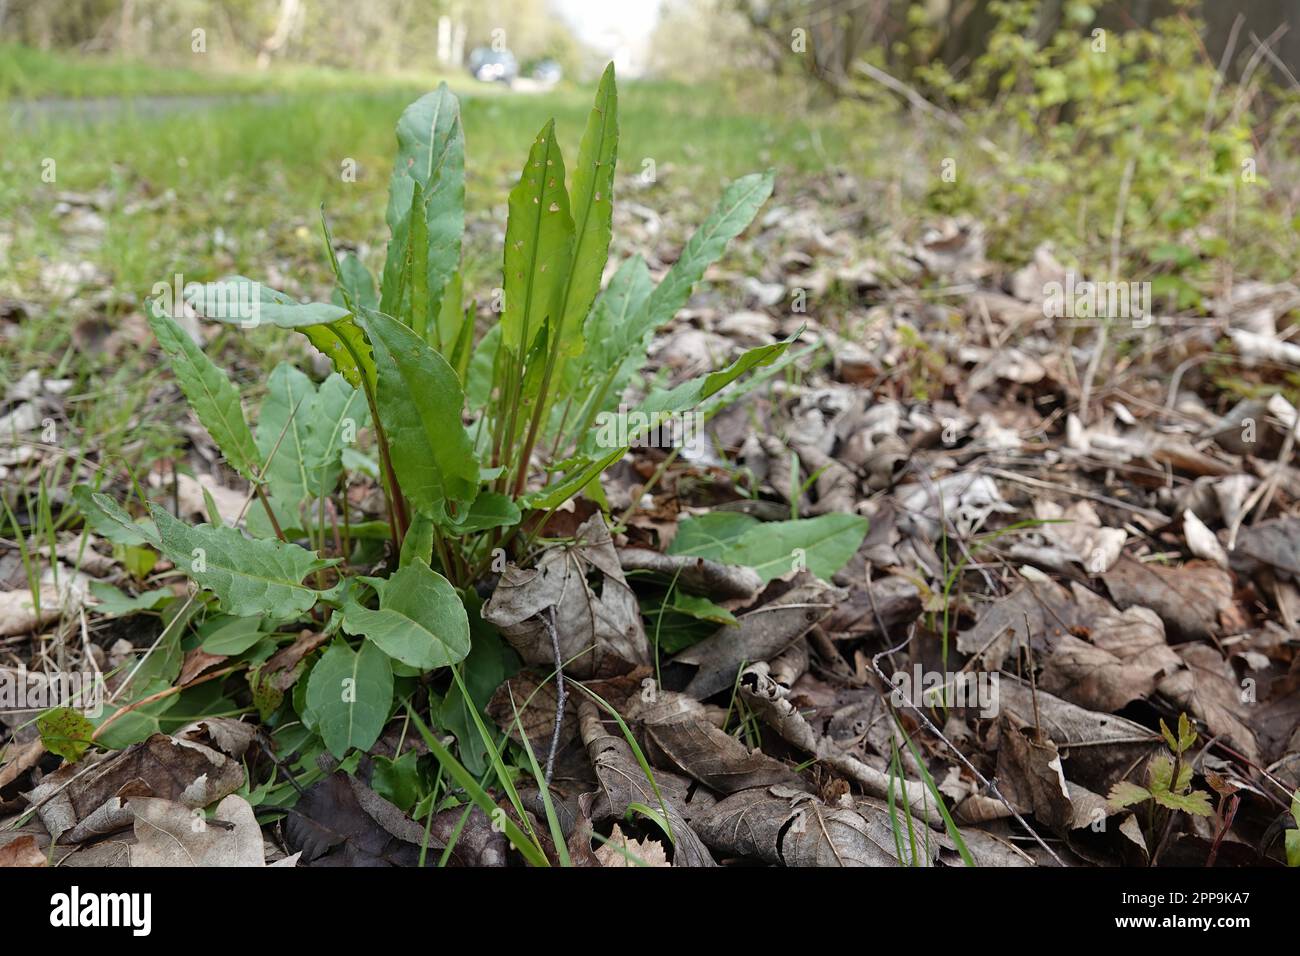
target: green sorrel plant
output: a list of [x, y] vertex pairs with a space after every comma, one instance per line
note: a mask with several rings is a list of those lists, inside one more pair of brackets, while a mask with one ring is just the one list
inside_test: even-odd
[[[481, 336], [463, 297], [460, 266], [464, 213], [464, 146], [457, 99], [444, 86], [411, 104], [400, 117], [386, 217], [392, 235], [378, 284], [355, 257], [336, 258], [327, 224], [322, 223], [337, 284], [332, 303], [301, 303], [241, 276], [188, 288], [184, 296], [203, 318], [246, 326], [268, 324], [302, 333], [329, 358], [335, 371], [319, 385], [288, 363], [272, 371], [255, 429], [247, 424], [237, 389], [172, 318], [163, 297], [151, 302], [150, 321], [198, 418], [257, 499], [242, 530], [225, 524], [209, 502], [213, 524], [190, 525], [155, 505], [138, 521], [107, 496], [82, 488], [77, 494], [92, 527], [121, 545], [157, 549], [200, 586], [199, 602], [220, 613], [202, 647], [247, 662], [255, 703], [269, 720], [285, 703], [283, 689], [260, 673], [278, 627], [310, 618], [331, 643], [305, 660], [311, 675], [294, 686], [292, 705], [304, 724], [339, 758], [352, 748], [369, 749], [415, 677], [465, 661], [480, 627], [476, 587], [505, 556], [521, 556], [553, 510], [584, 491], [600, 502], [599, 474], [624, 455], [639, 432], [623, 430], [624, 443], [611, 446], [593, 425], [616, 406], [643, 363], [650, 338], [683, 304], [705, 270], [751, 221], [772, 190], [772, 174], [752, 174], [733, 183], [657, 287], [640, 256], [625, 261], [602, 293], [600, 285], [610, 242], [618, 124], [613, 67], [602, 78], [572, 170], [567, 176], [553, 121], [542, 127], [510, 198], [505, 244], [503, 309]], [[750, 369], [774, 362], [790, 340], [748, 351], [727, 368], [666, 390], [652, 390], [637, 409], [637, 423], [717, 406], [723, 389]], [[386, 522], [354, 522], [340, 487], [358, 470], [378, 476], [386, 499]], [[364, 427], [372, 430], [377, 461], [356, 448], [356, 436]], [[379, 577], [353, 573], [361, 563], [386, 569]], [[168, 684], [162, 670], [157, 684], [141, 683], [135, 697]], [[448, 694], [468, 692], [459, 672]]]

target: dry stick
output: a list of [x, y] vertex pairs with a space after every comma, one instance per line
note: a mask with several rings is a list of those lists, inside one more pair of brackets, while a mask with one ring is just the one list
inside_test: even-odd
[[552, 780], [555, 760], [558, 750], [567, 696], [563, 671], [563, 663], [554, 616], [555, 608], [552, 604], [546, 611], [542, 619], [551, 639], [554, 656], [557, 691], [557, 700], [554, 726], [545, 768], [545, 780], [548, 788]]
[[1203, 133], [1207, 138], [1213, 125], [1213, 118], [1218, 96], [1221, 90], [1234, 53], [1239, 32], [1245, 21], [1245, 16], [1239, 12], [1234, 20], [1217, 69], [1213, 86], [1208, 100], [1203, 128]]
[[980, 470], [989, 476], [999, 477], [1031, 487], [1066, 493], [1099, 502], [1155, 521], [1166, 522], [1168, 517], [1162, 513], [1111, 497], [1084, 489], [1077, 489], [1070, 486], [1022, 475], [1002, 469], [985, 467]]
[[[931, 733], [951, 750], [961, 762], [981, 783], [990, 792], [1005, 806], [1012, 816], [1059, 865], [1065, 867], [1064, 862], [1024, 819], [1001, 793], [993, 781], [985, 777], [916, 705], [905, 697], [903, 705], [913, 711]], [[880, 679], [887, 685], [892, 684], [879, 665], [879, 658], [900, 651], [910, 643], [912, 639], [910, 635], [905, 642], [872, 656], [872, 668]]]
[[[1122, 235], [1129, 192], [1135, 168], [1136, 157], [1130, 157], [1123, 172], [1112, 230], [1110, 272], [1112, 282], [1117, 280]], [[1098, 371], [1102, 357], [1107, 347], [1112, 316], [1100, 323], [1096, 344], [1086, 369], [1079, 402], [1079, 414], [1081, 422], [1086, 425], [1088, 421], [1093, 382]]]

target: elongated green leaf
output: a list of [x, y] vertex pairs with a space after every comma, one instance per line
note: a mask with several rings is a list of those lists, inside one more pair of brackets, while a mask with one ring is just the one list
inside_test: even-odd
[[390, 444], [393, 463], [403, 493], [418, 507], [435, 515], [442, 514], [445, 502], [470, 503], [477, 493], [479, 466], [470, 439], [461, 421], [464, 398], [457, 376], [445, 359], [408, 329], [383, 313], [365, 313], [364, 324], [374, 348], [378, 377], [379, 413]]
[[199, 315], [206, 319], [249, 328], [268, 324], [291, 329], [337, 321], [350, 315], [346, 308], [328, 303], [301, 303], [287, 295], [246, 277], [235, 275], [214, 282], [186, 287], [186, 299]]
[[343, 608], [343, 629], [349, 634], [365, 636], [392, 658], [425, 671], [458, 663], [470, 652], [470, 637], [468, 619], [460, 598], [450, 583], [417, 557], [386, 579], [370, 579], [379, 596], [379, 610], [369, 610], [352, 599]]
[[572, 176], [573, 192], [572, 200], [575, 236], [572, 266], [563, 298], [560, 329], [555, 343], [563, 356], [578, 354], [582, 344], [582, 325], [600, 288], [601, 278], [606, 264], [612, 229], [613, 191], [619, 133], [614, 65], [610, 62], [601, 78], [593, 108], [589, 116]]
[[284, 505], [293, 510], [307, 497], [311, 480], [309, 471], [313, 466], [309, 435], [317, 409], [317, 388], [307, 375], [288, 363], [279, 363], [271, 373], [255, 431], [255, 438], [261, 461], [267, 462], [264, 476], [269, 484], [273, 495]]
[[363, 391], [350, 385], [342, 375], [336, 373], [328, 377], [317, 390], [307, 438], [307, 492], [309, 497], [320, 498], [332, 492], [337, 484], [341, 471], [343, 450], [356, 440], [356, 436], [370, 418]]
[[432, 516], [422, 511], [417, 511], [411, 517], [411, 521], [401, 545], [400, 566], [405, 566], [418, 559], [429, 565], [432, 559], [435, 524]]
[[155, 504], [150, 510], [159, 532], [162, 552], [201, 586], [216, 593], [223, 610], [235, 616], [265, 615], [280, 620], [289, 620], [310, 610], [320, 593], [301, 582], [309, 573], [337, 564], [337, 559], [325, 560], [298, 546], [273, 539], [252, 540], [230, 527], [215, 528], [207, 524], [189, 526]]
[[531, 149], [519, 182], [510, 193], [504, 262], [505, 305], [501, 323], [503, 345], [516, 354], [528, 348], [547, 320], [557, 318], [573, 251], [574, 226], [565, 185], [563, 161], [552, 121], [544, 127]]
[[388, 657], [378, 648], [366, 640], [356, 652], [339, 640], [330, 646], [311, 670], [306, 691], [307, 706], [317, 729], [330, 752], [340, 760], [352, 747], [367, 751], [378, 738], [387, 719], [393, 701], [393, 674]]
[[744, 534], [762, 523], [756, 518], [739, 512], [715, 511], [706, 514], [682, 519], [679, 524], [677, 533], [667, 550], [670, 555], [683, 555], [725, 562], [725, 556]]
[[795, 337], [791, 336], [783, 341], [750, 349], [744, 353], [726, 368], [685, 382], [671, 389], [652, 392], [637, 410], [647, 415], [658, 413], [676, 413], [694, 408], [751, 369], [771, 363], [785, 351]]
[[[453, 756], [408, 703], [407, 712], [431, 752], [439, 763], [485, 814], [494, 815], [499, 809], [493, 799], [459, 761]], [[534, 840], [530, 840], [509, 816], [502, 816], [501, 821], [502, 829], [513, 847], [519, 851], [529, 863], [535, 866], [545, 867], [550, 865], [547, 857]]]
[[827, 580], [851, 558], [865, 536], [868, 521], [860, 516], [837, 513], [806, 519], [764, 523], [747, 515], [725, 512], [714, 512], [682, 521], [678, 534], [668, 550], [671, 555], [687, 555], [730, 564], [742, 564], [754, 568], [765, 581], [790, 571], [797, 559], [814, 574]]
[[684, 305], [692, 287], [701, 279], [706, 269], [723, 254], [728, 243], [745, 229], [771, 194], [775, 176], [770, 172], [748, 174], [729, 185], [715, 209], [689, 240], [681, 255], [649, 298], [642, 321], [643, 328], [652, 331], [671, 318]]
[[332, 297], [332, 303], [346, 309], [348, 298], [360, 307], [373, 309], [378, 308], [379, 300], [373, 276], [357, 256], [347, 251], [339, 259], [338, 285]]
[[582, 454], [571, 462], [571, 467], [563, 477], [555, 479], [543, 488], [525, 495], [520, 501], [524, 507], [543, 511], [557, 508], [570, 498], [578, 494], [601, 473], [621, 458], [628, 450], [627, 446], [617, 448], [597, 458]]
[[114, 500], [106, 494], [92, 492], [88, 485], [81, 484], [73, 487], [73, 496], [78, 505], [87, 524], [95, 532], [113, 543], [128, 546], [147, 544], [159, 548], [157, 530], [148, 518], [134, 519]]
[[796, 566], [805, 568], [818, 577], [828, 580], [849, 561], [865, 537], [869, 523], [861, 516], [843, 513], [832, 513], [812, 518], [762, 523], [746, 532], [729, 547], [720, 559], [726, 563], [745, 565], [755, 570], [765, 582], [794, 570]]
[[200, 629], [201, 649], [210, 654], [228, 656], [234, 656], [242, 653], [257, 644], [263, 637], [263, 619], [259, 617], [234, 617], [221, 615], [214, 620], [208, 620]]
[[463, 305], [463, 277], [458, 269], [452, 276], [444, 290], [437, 321], [429, 342], [447, 358], [450, 364], [463, 376], [462, 365], [468, 361], [469, 350], [472, 345], [473, 319], [467, 315]]
[[246, 478], [253, 480], [258, 470], [257, 452], [252, 434], [243, 415], [238, 392], [225, 372], [214, 364], [203, 351], [162, 307], [159, 300], [153, 300], [149, 313], [149, 321], [163, 349], [168, 355], [179, 383], [195, 413], [233, 468]]
[[[408, 106], [397, 125], [398, 150], [390, 183], [386, 217], [391, 236], [381, 284], [380, 311], [392, 316], [407, 315], [416, 276], [427, 297], [422, 310], [426, 315], [411, 325], [424, 330], [427, 316], [436, 316], [445, 286], [459, 265], [464, 221], [464, 146], [458, 101], [445, 84]], [[412, 255], [411, 237], [417, 227], [421, 235], [419, 255]], [[421, 198], [416, 202], [417, 184]]]
[[654, 286], [648, 268], [640, 255], [634, 255], [623, 262], [600, 296], [586, 321], [587, 363], [590, 369], [604, 375], [640, 346], [644, 331], [633, 319], [642, 312]]

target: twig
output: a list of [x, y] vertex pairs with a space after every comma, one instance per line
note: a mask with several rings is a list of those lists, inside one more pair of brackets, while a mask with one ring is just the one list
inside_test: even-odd
[[555, 760], [558, 750], [567, 696], [563, 670], [563, 663], [555, 620], [555, 609], [553, 605], [547, 608], [542, 620], [550, 636], [554, 654], [557, 694], [555, 721], [545, 768], [545, 780], [548, 788], [552, 780]]
[[[1110, 270], [1111, 281], [1118, 281], [1119, 260], [1123, 229], [1129, 192], [1135, 168], [1136, 157], [1130, 157], [1123, 171], [1112, 230]], [[1107, 346], [1112, 318], [1108, 316], [1100, 325], [1095, 346], [1086, 368], [1080, 396], [1079, 413], [1081, 423], [1087, 425], [1093, 384]]]

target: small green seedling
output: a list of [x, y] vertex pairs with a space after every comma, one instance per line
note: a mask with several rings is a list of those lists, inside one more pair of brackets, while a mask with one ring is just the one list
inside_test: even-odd
[[1213, 812], [1210, 794], [1204, 791], [1190, 789], [1193, 766], [1184, 761], [1184, 756], [1198, 738], [1185, 713], [1180, 714], [1177, 737], [1161, 719], [1159, 727], [1171, 753], [1160, 753], [1151, 763], [1146, 787], [1127, 781], [1120, 781], [1113, 786], [1107, 799], [1113, 808], [1129, 807], [1150, 800], [1156, 805], [1171, 811], [1180, 811], [1199, 816], [1211, 816]]

